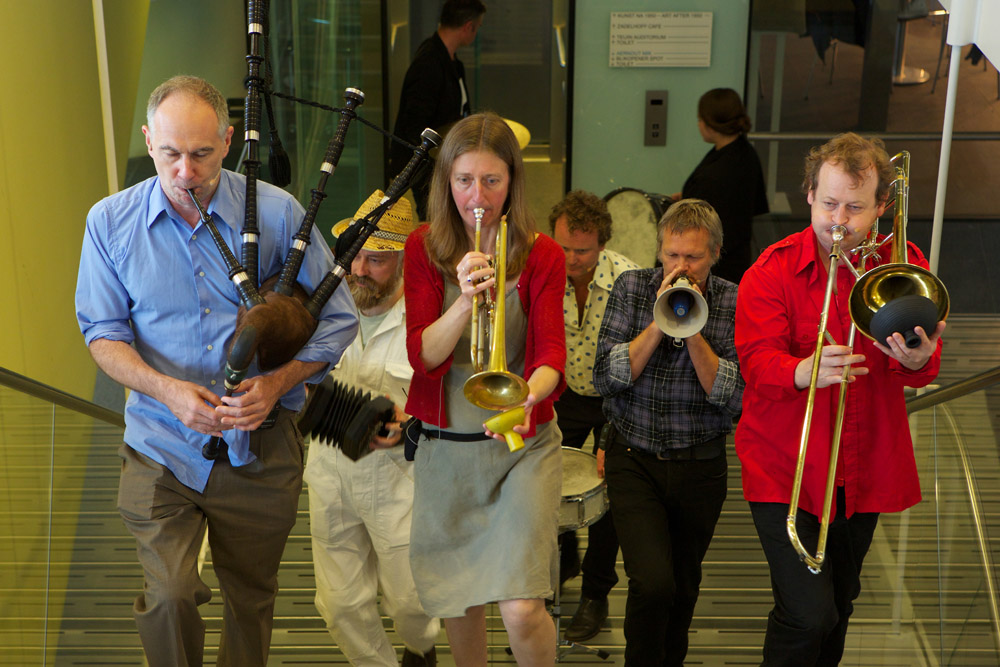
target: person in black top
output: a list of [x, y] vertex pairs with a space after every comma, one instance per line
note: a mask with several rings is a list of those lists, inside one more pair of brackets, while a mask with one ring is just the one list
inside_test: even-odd
[[[480, 0], [446, 0], [442, 8], [437, 31], [419, 46], [404, 77], [399, 106], [393, 134], [413, 144], [420, 144], [420, 133], [427, 127], [434, 129], [443, 135], [443, 127], [469, 115], [471, 111], [464, 79], [465, 75], [464, 65], [456, 56], [457, 49], [472, 44], [482, 23], [486, 7]], [[426, 213], [430, 168], [412, 184], [419, 220], [427, 220]], [[404, 145], [392, 142], [389, 153], [389, 175], [394, 178], [406, 165], [412, 154]]]
[[751, 127], [751, 121], [737, 92], [727, 88], [718, 88], [709, 91], [700, 98], [698, 108], [698, 127], [704, 141], [714, 145], [686, 180], [681, 193], [673, 195], [674, 201], [684, 198], [699, 198], [710, 203], [721, 219], [726, 243], [719, 261], [713, 268], [713, 274], [738, 284], [745, 270], [752, 264], [751, 247], [752, 217], [769, 212], [764, 179], [759, 157], [745, 136]]

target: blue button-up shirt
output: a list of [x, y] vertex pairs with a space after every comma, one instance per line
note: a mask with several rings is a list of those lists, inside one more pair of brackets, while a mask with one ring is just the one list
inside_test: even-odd
[[670, 449], [680, 449], [703, 443], [730, 432], [733, 417], [739, 414], [745, 384], [740, 374], [734, 341], [734, 327], [737, 285], [713, 275], [709, 276], [704, 296], [708, 307], [707, 321], [700, 333], [719, 358], [718, 370], [710, 393], [705, 394], [685, 344], [677, 347], [670, 336], [664, 336], [637, 379], [632, 380], [628, 346], [653, 320], [653, 306], [664, 275], [661, 268], [625, 271], [614, 284], [600, 331], [593, 377], [598, 392], [604, 397], [604, 414], [631, 445], [653, 453], [664, 453]]
[[[239, 299], [223, 260], [206, 227], [200, 222], [194, 229], [176, 213], [164, 195], [157, 176], [96, 203], [88, 215], [80, 263], [76, 295], [77, 318], [88, 345], [98, 337], [133, 344], [145, 363], [163, 374], [209, 388], [221, 396], [224, 392], [224, 368], [228, 347], [234, 333]], [[214, 462], [204, 459], [200, 451], [209, 437], [186, 427], [161, 402], [133, 390], [125, 406], [125, 443], [168, 468], [185, 486], [203, 491]], [[262, 181], [258, 183], [260, 275], [266, 277], [277, 274], [305, 212], [291, 195]], [[357, 332], [357, 312], [347, 286], [342, 284], [324, 307], [318, 327], [309, 342], [294, 357], [300, 362], [325, 362], [332, 368]], [[219, 231], [238, 259], [245, 198], [245, 177], [225, 170], [208, 208]], [[319, 231], [314, 228], [298, 280], [310, 292], [333, 266], [333, 255]], [[256, 459], [249, 449], [249, 432], [234, 430], [223, 432], [233, 466], [242, 466]], [[280, 398], [282, 406], [297, 411], [304, 403], [304, 389], [299, 385]], [[260, 374], [255, 361], [247, 377]], [[308, 381], [320, 382], [327, 368]]]

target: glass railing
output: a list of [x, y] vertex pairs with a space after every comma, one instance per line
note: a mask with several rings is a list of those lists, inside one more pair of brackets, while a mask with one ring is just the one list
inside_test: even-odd
[[[122, 427], [121, 416], [0, 369], [0, 445], [3, 485], [0, 494], [0, 665], [144, 664], [132, 617], [132, 602], [142, 586], [142, 574], [134, 554], [134, 544], [117, 514], [116, 500]], [[1000, 461], [997, 432], [1000, 427], [1000, 371], [996, 370], [910, 400], [912, 428], [925, 500], [905, 513], [883, 515], [865, 566], [862, 596], [857, 600], [843, 665], [921, 664], [974, 666], [1000, 664], [1000, 619], [997, 608], [997, 558], [1000, 551]], [[314, 590], [304, 495], [299, 520], [290, 538], [279, 576], [281, 582], [270, 665], [337, 659], [338, 653], [312, 604]], [[708, 655], [759, 654], [769, 593], [750, 584], [739, 598], [747, 602], [760, 598], [759, 612], [737, 623], [745, 647], [719, 646]], [[214, 659], [221, 619], [217, 585], [210, 565], [202, 574], [216, 595], [202, 610], [207, 626], [206, 659]], [[509, 663], [501, 623], [491, 620], [491, 663]], [[614, 656], [621, 656], [620, 619], [612, 619], [612, 631], [600, 641]], [[752, 538], [737, 559], [751, 565], [762, 558]], [[710, 603], [713, 590], [705, 590], [699, 604]], [[448, 660], [443, 634], [439, 653]]]
[[905, 588], [914, 600], [914, 620], [923, 634], [929, 658], [940, 665], [1000, 665], [1000, 610], [998, 606], [998, 584], [997, 557], [1000, 552], [1000, 455], [1000, 383], [1000, 369], [994, 369], [908, 401], [925, 499], [909, 519], [911, 524], [920, 522], [934, 530], [920, 530], [920, 540], [912, 539], [917, 530], [912, 530], [905, 560]]
[[[96, 656], [89, 632], [96, 630], [103, 636], [99, 654], [109, 659], [120, 648], [130, 649], [132, 656], [142, 657], [131, 627], [130, 600], [121, 609], [110, 590], [129, 577], [133, 593], [141, 587], [141, 572], [134, 558], [134, 548], [117, 515], [115, 499], [119, 466], [115, 452], [122, 441], [123, 423], [120, 415], [0, 369], [0, 454], [2, 458], [0, 510], [0, 663], [11, 665], [67, 665], [75, 652]], [[119, 645], [109, 640], [117, 630]]]

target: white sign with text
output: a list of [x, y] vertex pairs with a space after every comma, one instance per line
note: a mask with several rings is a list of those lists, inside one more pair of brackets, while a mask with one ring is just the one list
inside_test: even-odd
[[709, 67], [711, 63], [711, 38], [713, 14], [709, 12], [612, 12], [610, 16], [610, 67]]

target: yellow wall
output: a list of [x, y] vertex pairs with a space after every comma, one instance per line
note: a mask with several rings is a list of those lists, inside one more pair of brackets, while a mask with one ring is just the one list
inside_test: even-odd
[[[74, 291], [86, 212], [108, 192], [104, 139], [92, 3], [82, 0], [0, 0], [0, 195], [0, 366], [90, 400], [97, 371], [84, 346], [75, 318]], [[58, 619], [66, 586], [65, 552], [60, 555], [45, 579], [49, 522], [40, 516], [47, 506], [50, 478], [61, 512], [75, 512], [83, 489], [73, 475], [86, 461], [90, 437], [89, 422], [69, 414], [75, 425], [53, 424], [52, 410], [38, 412], [32, 402], [9, 391], [0, 391], [0, 488], [11, 491], [0, 495], [0, 559], [9, 565], [0, 571], [0, 589], [13, 592], [0, 597], [0, 613], [12, 644], [5, 656], [15, 664], [39, 664], [44, 596], [37, 591], [48, 581], [54, 591], [47, 612]], [[148, 0], [104, 0], [118, 172], [123, 176], [149, 8]], [[52, 527], [54, 538], [73, 537], [76, 524], [64, 522]], [[48, 475], [52, 456], [62, 457], [52, 479]], [[84, 447], [67, 448], [79, 440]], [[59, 635], [51, 634], [50, 649]]]
[[[76, 324], [73, 296], [85, 217], [90, 206], [108, 193], [92, 4], [84, 1], [44, 0], [21, 2], [0, 1], [0, 109], [0, 286], [0, 318], [0, 366], [85, 398], [92, 397], [95, 373]], [[105, 0], [104, 6], [120, 171], [123, 175], [149, 4], [130, 0]]]
[[[132, 157], [145, 156], [147, 152], [140, 128], [145, 122], [146, 102], [151, 91], [163, 81], [176, 74], [186, 74], [203, 77], [214, 85], [226, 98], [244, 98], [246, 94], [243, 81], [249, 71], [246, 62], [246, 46], [247, 19], [243, 1], [235, 0], [171, 0], [167, 2], [155, 2], [150, 6], [149, 22], [138, 87], [138, 94], [135, 98], [130, 138], [130, 153]], [[178, 43], [178, 35], [183, 35], [183, 40]]]
[[148, 0], [137, 2], [130, 0], [103, 0], [105, 19], [107, 48], [109, 55], [109, 70], [119, 188], [123, 189], [131, 136], [139, 132], [134, 115], [134, 107], [137, 99], [145, 100], [150, 92], [139, 89], [141, 71], [144, 65], [143, 55], [147, 36], [147, 20], [151, 12]]

